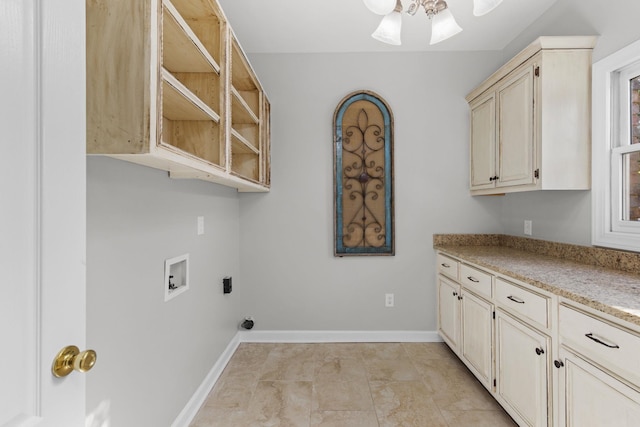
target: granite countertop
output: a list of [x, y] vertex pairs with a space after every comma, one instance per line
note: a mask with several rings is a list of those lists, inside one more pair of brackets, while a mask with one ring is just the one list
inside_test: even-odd
[[[635, 271], [626, 271], [603, 264], [602, 259], [613, 257], [613, 263], [621, 261], [618, 251], [585, 247], [585, 251], [597, 251], [589, 255], [594, 257], [591, 264], [571, 259], [580, 256], [580, 246], [560, 244], [560, 248], [572, 252], [571, 256], [563, 257], [567, 254], [563, 250], [545, 251], [543, 241], [532, 240], [535, 251], [530, 250], [529, 243], [509, 244], [514, 242], [488, 241], [476, 240], [467, 245], [463, 242], [444, 239], [437, 240], [434, 235], [434, 248], [444, 253], [509, 276], [539, 288], [609, 314], [640, 326], [640, 275]], [[625, 259], [626, 266], [632, 265], [628, 270], [635, 270], [633, 258], [630, 262]], [[551, 243], [556, 250], [559, 244]], [[440, 237], [460, 235], [437, 235]], [[507, 235], [507, 240], [514, 240]]]

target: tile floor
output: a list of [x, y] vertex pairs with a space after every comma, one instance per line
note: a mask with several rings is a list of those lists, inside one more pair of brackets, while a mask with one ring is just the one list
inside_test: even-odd
[[206, 401], [193, 421], [190, 427], [237, 427], [254, 426], [305, 427], [310, 426], [363, 427], [409, 426], [414, 427], [493, 427], [517, 426], [444, 343], [345, 343], [323, 344], [263, 344], [243, 343], [238, 348]]

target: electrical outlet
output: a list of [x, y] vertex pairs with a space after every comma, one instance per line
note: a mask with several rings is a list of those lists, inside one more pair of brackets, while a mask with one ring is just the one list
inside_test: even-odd
[[388, 294], [385, 294], [385, 307], [394, 307], [394, 294], [392, 293]]
[[197, 235], [203, 235], [204, 233], [204, 217], [202, 216], [198, 216], [197, 219]]
[[532, 235], [532, 221], [530, 220], [525, 220], [524, 223], [524, 234], [530, 236]]

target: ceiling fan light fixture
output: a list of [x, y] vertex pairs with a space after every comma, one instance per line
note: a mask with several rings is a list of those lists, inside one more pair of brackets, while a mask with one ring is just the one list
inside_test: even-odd
[[482, 16], [490, 12], [503, 2], [503, 0], [474, 0], [473, 4], [474, 4], [473, 12], [474, 16]]
[[372, 35], [373, 38], [382, 42], [393, 45], [401, 45], [401, 33], [402, 17], [400, 11], [395, 10], [385, 16], [377, 28]]
[[461, 32], [462, 28], [457, 23], [450, 10], [446, 8], [434, 15], [432, 19], [432, 33], [430, 43], [430, 45], [433, 45], [449, 38]]
[[396, 6], [396, 0], [363, 0], [366, 7], [372, 12], [379, 15], [387, 15], [393, 11]]

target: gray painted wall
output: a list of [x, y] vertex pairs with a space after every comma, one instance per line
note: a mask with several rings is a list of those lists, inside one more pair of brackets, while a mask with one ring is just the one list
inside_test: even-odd
[[[87, 159], [87, 344], [99, 353], [99, 362], [87, 378], [87, 411], [101, 407], [114, 426], [169, 425], [186, 403], [234, 335], [240, 318], [250, 313], [257, 318], [257, 330], [434, 330], [436, 326], [432, 234], [451, 232], [501, 232], [521, 236], [523, 219], [533, 219], [534, 237], [583, 244], [590, 242], [590, 192], [515, 193], [504, 197], [469, 197], [468, 192], [468, 111], [464, 95], [538, 35], [601, 34], [594, 56], [596, 60], [640, 38], [640, 28], [633, 22], [640, 14], [640, 1], [598, 2], [594, 0], [561, 0], [502, 52], [397, 54], [252, 55], [251, 59], [272, 101], [273, 188], [270, 194], [242, 194], [211, 183], [168, 180], [166, 173], [106, 158]], [[332, 115], [337, 104], [349, 91], [370, 88], [385, 98], [394, 111], [396, 128], [396, 257], [333, 258], [332, 253]], [[187, 252], [191, 255], [191, 290], [167, 303], [163, 302], [163, 260]], [[234, 293], [222, 296], [220, 281], [225, 275], [234, 275]], [[196, 216], [206, 216], [206, 235], [196, 236]], [[396, 294], [396, 308], [384, 309], [383, 298], [388, 291]]]
[[[87, 413], [98, 411], [97, 418], [109, 416], [111, 426], [169, 426], [186, 404], [237, 331], [239, 316], [238, 299], [235, 294], [222, 295], [222, 278], [227, 275], [239, 276], [239, 204], [236, 190], [204, 182], [172, 180], [164, 172], [107, 158], [89, 157], [87, 164], [87, 345], [98, 352], [98, 362], [87, 378]], [[164, 303], [164, 259], [190, 253], [190, 290]], [[197, 216], [205, 216], [205, 235], [196, 236]]]
[[[602, 2], [595, 0], [562, 0], [553, 6], [538, 20], [528, 28], [505, 49], [504, 56], [508, 59], [540, 35], [600, 35], [593, 53], [594, 62], [599, 60], [640, 38], [640, 29], [637, 18], [640, 14], [640, 2], [631, 0]], [[523, 235], [523, 220], [528, 219], [533, 220], [533, 238], [587, 245], [591, 245], [591, 191], [575, 191], [573, 192], [549, 192], [510, 194], [503, 198], [500, 213], [500, 219], [504, 234]]]
[[[256, 318], [257, 330], [436, 330], [433, 234], [447, 232], [500, 232], [495, 198], [472, 198], [468, 191], [468, 107], [464, 97], [472, 88], [495, 68], [501, 58], [499, 53], [468, 53], [252, 55], [251, 60], [270, 98], [272, 106], [272, 191], [269, 195], [241, 194], [241, 281], [252, 290], [243, 301], [245, 310]], [[344, 96], [358, 89], [374, 90], [389, 103], [395, 118], [395, 199], [396, 257], [354, 257], [334, 258], [333, 253], [333, 144], [332, 123], [334, 110]], [[384, 308], [384, 293], [395, 293], [395, 308]]]

